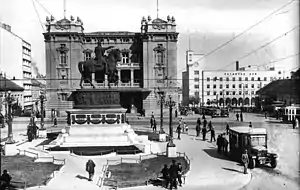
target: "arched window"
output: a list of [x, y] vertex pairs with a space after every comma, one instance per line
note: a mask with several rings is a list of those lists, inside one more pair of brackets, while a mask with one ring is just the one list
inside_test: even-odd
[[165, 50], [166, 50], [163, 46], [162, 44], [158, 44], [157, 47], [154, 48], [155, 54], [155, 61], [157, 65], [164, 65], [164, 58]]

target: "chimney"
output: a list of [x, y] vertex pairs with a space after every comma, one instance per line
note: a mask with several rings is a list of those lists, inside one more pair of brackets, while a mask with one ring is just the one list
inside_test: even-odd
[[240, 70], [239, 69], [239, 61], [236, 61], [236, 71]]

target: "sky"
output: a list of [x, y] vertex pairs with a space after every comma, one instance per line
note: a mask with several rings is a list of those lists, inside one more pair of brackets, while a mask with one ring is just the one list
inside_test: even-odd
[[[177, 25], [177, 32], [179, 32], [177, 57], [178, 71], [178, 78], [185, 69], [185, 53], [190, 47], [196, 53], [207, 54], [216, 48], [256, 23], [277, 9], [290, 2], [289, 0], [180, 0], [159, 0], [158, 13], [159, 18], [166, 20], [168, 15], [175, 17]], [[202, 60], [208, 69], [222, 70], [235, 69], [233, 62], [239, 60], [241, 66], [256, 65], [262, 65], [274, 66], [278, 68], [283, 68], [288, 72], [298, 67], [299, 63], [299, 56], [296, 56], [276, 62], [276, 60], [299, 53], [299, 27], [242, 60], [243, 56], [280, 36], [299, 25], [298, 15], [299, 9], [299, 1], [297, 0], [291, 3], [268, 19], [250, 30], [219, 50], [207, 56]], [[140, 32], [141, 17], [150, 15], [154, 19], [157, 14], [157, 1], [155, 0], [78, 0], [66, 0], [66, 14], [69, 19], [71, 14], [76, 18], [78, 15], [84, 23], [85, 32], [106, 31], [123, 31]], [[12, 31], [26, 40], [32, 45], [32, 60], [38, 66], [40, 73], [45, 74], [45, 46], [42, 33], [44, 32], [43, 27], [46, 21], [46, 16], [52, 15], [58, 20], [62, 19], [64, 14], [63, 0], [0, 0], [0, 21], [12, 26]], [[275, 62], [270, 65], [269, 62]]]

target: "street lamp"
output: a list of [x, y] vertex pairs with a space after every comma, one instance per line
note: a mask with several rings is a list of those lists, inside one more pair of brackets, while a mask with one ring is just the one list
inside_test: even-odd
[[172, 108], [174, 107], [176, 103], [173, 100], [172, 102], [172, 98], [173, 97], [169, 96], [169, 101], [167, 103], [169, 106], [169, 137], [170, 135], [169, 141], [167, 145], [167, 147], [175, 147], [175, 144], [173, 142], [173, 133], [172, 118]]
[[164, 100], [165, 94], [164, 96], [164, 91], [163, 91], [159, 89], [160, 90], [156, 93], [158, 93], [160, 97], [160, 129], [159, 134], [163, 134], [165, 133], [163, 129], [163, 104], [165, 103]]
[[14, 99], [11, 95], [11, 91], [8, 91], [8, 96], [6, 98], [6, 102], [8, 107], [7, 114], [8, 131], [8, 138], [6, 142], [6, 144], [12, 144], [16, 142], [13, 140], [12, 125], [12, 119], [13, 121], [12, 112], [12, 105], [14, 101]]
[[41, 109], [40, 107], [41, 113], [41, 121], [40, 119], [41, 130], [44, 130], [44, 102], [45, 98], [44, 94], [42, 94], [40, 95]]

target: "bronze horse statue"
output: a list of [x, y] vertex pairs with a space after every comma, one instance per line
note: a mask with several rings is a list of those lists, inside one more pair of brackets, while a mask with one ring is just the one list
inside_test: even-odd
[[110, 83], [115, 83], [113, 84], [117, 85], [119, 79], [116, 67], [117, 66], [117, 62], [121, 60], [120, 51], [119, 49], [112, 49], [108, 51], [108, 56], [103, 58], [106, 60], [106, 63], [102, 61], [100, 63], [96, 60], [92, 59], [84, 61], [79, 62], [78, 65], [79, 72], [81, 73], [80, 87], [83, 88], [82, 83], [84, 81], [86, 81], [91, 84], [91, 85], [94, 89], [95, 87], [92, 81], [92, 73], [95, 73], [100, 71], [104, 72], [104, 74], [108, 76], [108, 84], [109, 88], [111, 88]]

